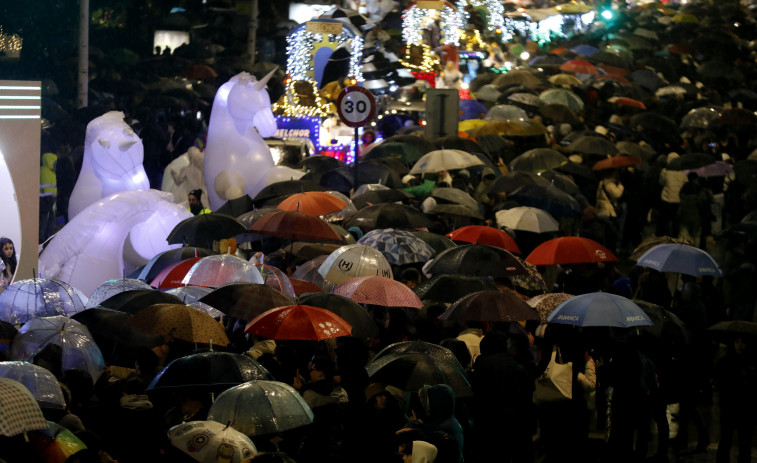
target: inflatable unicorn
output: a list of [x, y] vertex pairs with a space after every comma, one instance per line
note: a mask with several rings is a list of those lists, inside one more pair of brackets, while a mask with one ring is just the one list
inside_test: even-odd
[[174, 198], [174, 203], [181, 204], [187, 203], [187, 197], [190, 191], [200, 188], [203, 192], [203, 196], [207, 198], [207, 191], [203, 173], [204, 153], [195, 147], [190, 147], [188, 151], [175, 159], [165, 168], [162, 181], [161, 190], [172, 193]]
[[87, 126], [82, 167], [69, 201], [69, 217], [73, 218], [89, 205], [115, 193], [130, 190], [149, 190], [149, 182], [143, 164], [144, 149], [141, 140], [125, 122], [123, 112], [111, 111], [91, 121]]
[[171, 194], [155, 190], [139, 190], [135, 191], [125, 191], [111, 195], [88, 206], [78, 214], [54, 236], [39, 257], [39, 272], [42, 277], [59, 279], [73, 286], [89, 296], [101, 283], [110, 279], [123, 278], [127, 271], [144, 264], [158, 253], [180, 246], [167, 244], [166, 237], [179, 222], [193, 215], [182, 206], [173, 203]]
[[207, 186], [210, 209], [217, 210], [227, 201], [247, 194], [253, 198], [261, 189], [260, 185], [269, 169], [275, 165], [270, 151], [263, 138], [273, 136], [277, 127], [271, 108], [270, 98], [265, 87], [267, 82], [274, 74], [275, 70], [258, 81], [246, 71], [236, 75], [220, 87], [215, 97], [210, 118], [204, 164], [205, 182]]

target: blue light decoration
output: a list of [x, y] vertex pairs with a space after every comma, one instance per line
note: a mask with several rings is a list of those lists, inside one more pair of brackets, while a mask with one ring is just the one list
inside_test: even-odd
[[320, 140], [320, 136], [321, 118], [316, 116], [302, 116], [298, 117], [282, 116], [276, 116], [277, 130], [274, 136], [275, 138], [286, 139], [296, 138], [301, 139], [308, 139], [312, 141], [316, 152], [321, 151]]
[[287, 72], [293, 80], [313, 80], [315, 76], [315, 65], [314, 60], [315, 54], [320, 48], [327, 47], [336, 50], [340, 45], [348, 44], [351, 55], [349, 75], [360, 83], [364, 80], [360, 67], [360, 63], [363, 52], [364, 40], [360, 33], [352, 26], [337, 20], [319, 18], [309, 23], [330, 23], [341, 25], [341, 34], [330, 34], [326, 32], [312, 32], [308, 30], [308, 22], [297, 25], [287, 36]]

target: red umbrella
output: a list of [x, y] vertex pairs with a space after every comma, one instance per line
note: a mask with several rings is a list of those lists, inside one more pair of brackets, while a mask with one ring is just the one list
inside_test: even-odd
[[627, 76], [632, 72], [625, 68], [618, 67], [602, 63], [598, 65], [598, 68], [604, 71], [608, 74], [611, 74], [623, 77]]
[[210, 66], [198, 64], [193, 64], [183, 68], [178, 74], [179, 76], [191, 79], [209, 79], [213, 78], [218, 77], [217, 72], [212, 68]]
[[356, 302], [376, 305], [388, 307], [401, 307], [422, 308], [423, 304], [419, 297], [407, 286], [393, 279], [376, 276], [365, 276], [350, 279], [336, 286], [333, 293], [339, 295], [349, 298]]
[[342, 237], [325, 221], [317, 217], [307, 213], [294, 210], [295, 211], [278, 211], [267, 214], [253, 223], [249, 230], [257, 232], [265, 235], [295, 240], [308, 241], [334, 241], [339, 242], [343, 241]]
[[297, 296], [307, 293], [318, 292], [322, 292], [322, 288], [313, 283], [306, 280], [290, 277], [290, 283], [292, 284], [294, 291]]
[[338, 211], [347, 206], [345, 202], [333, 195], [326, 192], [311, 191], [295, 194], [290, 196], [278, 204], [277, 208], [283, 210], [294, 211], [298, 210], [316, 216], [321, 216]]
[[646, 105], [641, 101], [634, 99], [626, 97], [619, 97], [615, 96], [608, 99], [607, 101], [615, 104], [620, 106], [624, 106], [638, 109], [645, 110], [647, 109]]
[[588, 61], [575, 59], [566, 62], [559, 66], [559, 69], [564, 71], [576, 73], [589, 74], [599, 74], [598, 68]]
[[317, 341], [351, 335], [352, 326], [335, 314], [327, 310], [307, 305], [291, 305], [274, 308], [263, 313], [248, 323], [245, 329], [245, 333], [260, 335], [270, 339], [305, 340], [312, 340]]
[[203, 258], [203, 256], [199, 256], [184, 260], [170, 265], [165, 268], [151, 281], [150, 285], [159, 289], [170, 289], [185, 286], [182, 281], [186, 275], [196, 262]]
[[454, 241], [462, 241], [475, 244], [484, 244], [504, 249], [510, 252], [520, 254], [520, 250], [512, 237], [502, 230], [488, 226], [476, 225], [472, 225], [459, 228], [445, 235]]
[[614, 262], [618, 260], [609, 249], [590, 239], [586, 238], [569, 236], [571, 237], [561, 237], [546, 241], [533, 250], [531, 254], [526, 258], [526, 261], [536, 266], [545, 265], [570, 264], [586, 263], [609, 262]]
[[600, 170], [616, 168], [629, 166], [639, 164], [643, 162], [640, 158], [632, 156], [625, 156], [622, 155], [618, 156], [613, 156], [602, 160], [595, 163], [592, 170]]

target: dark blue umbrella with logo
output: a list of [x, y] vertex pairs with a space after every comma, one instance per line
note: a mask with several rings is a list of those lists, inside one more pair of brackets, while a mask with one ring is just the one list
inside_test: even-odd
[[591, 326], [624, 327], [623, 328], [654, 325], [649, 317], [636, 303], [624, 297], [604, 292], [595, 292], [573, 297], [564, 301], [555, 308], [547, 318], [548, 323], [564, 324], [584, 327]]
[[722, 271], [712, 257], [706, 252], [696, 247], [680, 243], [673, 243], [669, 244], [660, 244], [650, 249], [638, 259], [637, 265], [654, 269], [663, 272], [669, 272], [680, 273], [695, 276], [722, 276]]

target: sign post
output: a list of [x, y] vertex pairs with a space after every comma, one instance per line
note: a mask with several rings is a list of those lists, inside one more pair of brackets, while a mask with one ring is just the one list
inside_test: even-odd
[[359, 127], [363, 126], [372, 119], [375, 113], [376, 107], [375, 99], [369, 90], [359, 86], [354, 85], [344, 88], [338, 97], [336, 106], [338, 115], [342, 122], [346, 125], [354, 128], [354, 185], [358, 185], [359, 138]]

